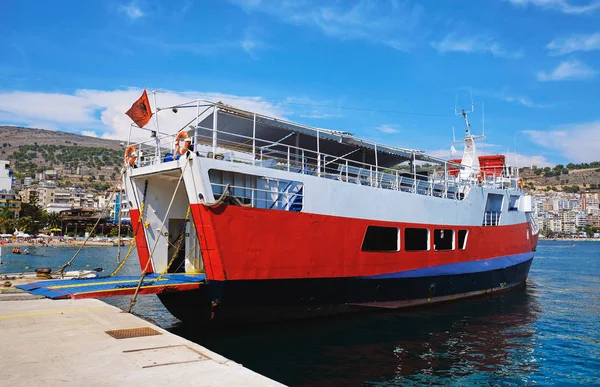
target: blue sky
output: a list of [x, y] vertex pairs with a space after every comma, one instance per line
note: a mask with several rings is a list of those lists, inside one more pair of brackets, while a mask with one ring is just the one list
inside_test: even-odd
[[600, 160], [600, 0], [379, 1], [247, 0], [215, 1], [65, 1], [57, 2], [4, 0], [0, 7], [0, 123], [55, 129], [122, 139], [129, 121], [124, 113], [143, 88], [164, 90], [164, 102], [193, 95], [208, 96], [308, 124], [326, 128], [346, 130], [363, 137], [396, 145], [424, 150], [448, 157], [453, 125], [460, 137], [464, 126], [452, 110], [457, 95], [459, 106], [469, 108], [472, 90], [476, 111], [471, 117], [474, 133], [481, 132], [481, 103], [485, 104], [486, 141], [481, 150], [487, 153], [519, 152], [519, 164], [551, 164]]

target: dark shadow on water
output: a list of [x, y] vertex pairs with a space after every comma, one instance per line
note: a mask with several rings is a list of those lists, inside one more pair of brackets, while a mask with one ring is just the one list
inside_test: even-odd
[[271, 378], [290, 385], [313, 386], [342, 384], [349, 385], [365, 385], [446, 384], [451, 382], [475, 384], [482, 383], [520, 384], [537, 367], [529, 355], [534, 345], [535, 329], [533, 325], [541, 310], [535, 291], [535, 283], [500, 295], [475, 298], [416, 309], [341, 316], [324, 319], [222, 328], [202, 328], [179, 325], [170, 329], [173, 333], [183, 336]]

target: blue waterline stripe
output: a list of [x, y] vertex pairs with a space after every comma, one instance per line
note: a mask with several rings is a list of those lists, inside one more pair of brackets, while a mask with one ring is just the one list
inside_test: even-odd
[[506, 268], [523, 263], [533, 258], [534, 252], [525, 253], [482, 260], [454, 263], [399, 272], [382, 274], [373, 276], [361, 277], [367, 279], [407, 278], [465, 274], [482, 272]]

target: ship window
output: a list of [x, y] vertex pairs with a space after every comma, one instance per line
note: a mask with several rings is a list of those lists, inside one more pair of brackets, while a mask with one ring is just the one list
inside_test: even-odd
[[362, 246], [362, 251], [373, 252], [392, 252], [399, 251], [399, 229], [391, 227], [368, 226], [365, 235]]
[[425, 251], [429, 250], [429, 230], [424, 228], [406, 228], [404, 231], [404, 243], [406, 251]]
[[450, 250], [454, 250], [454, 231], [451, 229], [435, 229], [434, 232], [434, 250], [439, 251]]
[[509, 202], [509, 206], [508, 210], [511, 211], [517, 211], [518, 209], [518, 201], [520, 196], [515, 195], [511, 195], [510, 198]]
[[464, 250], [466, 249], [466, 245], [468, 233], [468, 230], [458, 230], [458, 246], [459, 250]]

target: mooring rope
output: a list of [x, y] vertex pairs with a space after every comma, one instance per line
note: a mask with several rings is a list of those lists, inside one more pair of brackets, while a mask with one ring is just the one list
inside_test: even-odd
[[79, 254], [90, 238], [93, 232], [96, 228], [100, 222], [102, 218], [102, 214], [104, 214], [109, 207], [111, 203], [113, 197], [122, 180], [123, 177], [126, 172], [126, 168], [124, 166], [122, 169], [120, 178], [116, 182], [106, 203], [96, 222], [79, 248], [75, 253], [71, 259], [64, 264], [56, 271], [51, 274], [59, 274], [63, 277], [64, 270], [68, 267], [72, 265], [72, 263]]
[[138, 224], [138, 229], [135, 233], [134, 238], [131, 242], [127, 253], [123, 260], [119, 265], [108, 277], [112, 277], [116, 275], [124, 266], [137, 244], [136, 239], [140, 232], [140, 226], [143, 233], [143, 221], [145, 209], [145, 205], [147, 194], [148, 184], [148, 180], [145, 181], [143, 196], [142, 201], [140, 208], [140, 214]]

